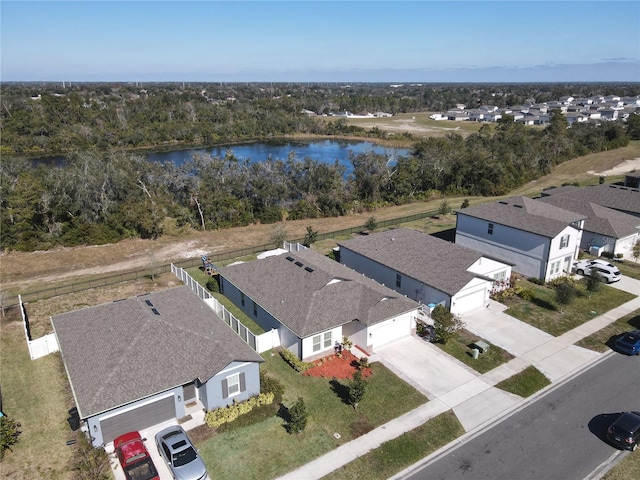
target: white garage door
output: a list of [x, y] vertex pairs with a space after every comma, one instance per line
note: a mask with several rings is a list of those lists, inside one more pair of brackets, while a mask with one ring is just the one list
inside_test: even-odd
[[118, 436], [131, 431], [139, 431], [176, 417], [174, 397], [170, 396], [157, 401], [102, 420], [100, 422], [104, 444], [111, 442]]
[[391, 320], [377, 324], [369, 328], [369, 332], [371, 333], [369, 344], [370, 345], [375, 348], [400, 338], [403, 338], [409, 335], [411, 331], [410, 319], [396, 319], [396, 321]]
[[457, 314], [462, 314], [483, 306], [485, 299], [485, 289], [481, 289], [476, 291], [460, 297], [456, 297], [455, 301], [455, 305], [452, 309], [452, 313]]

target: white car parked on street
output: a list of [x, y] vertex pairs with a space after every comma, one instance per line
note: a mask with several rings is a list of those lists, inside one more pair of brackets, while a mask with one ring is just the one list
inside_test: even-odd
[[616, 282], [621, 279], [621, 273], [617, 267], [606, 261], [598, 259], [593, 260], [584, 260], [574, 263], [573, 268], [576, 274], [583, 276], [589, 276], [596, 272], [600, 275], [602, 279], [608, 283]]

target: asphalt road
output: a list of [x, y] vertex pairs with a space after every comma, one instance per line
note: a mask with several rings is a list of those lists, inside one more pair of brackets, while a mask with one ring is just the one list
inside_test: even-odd
[[604, 435], [609, 424], [615, 420], [617, 413], [630, 410], [640, 411], [640, 358], [614, 353], [579, 375], [570, 379], [495, 426], [463, 443], [458, 447], [427, 463], [406, 477], [411, 479], [474, 480], [490, 479], [495, 480], [583, 480], [604, 462], [619, 451], [604, 441]]

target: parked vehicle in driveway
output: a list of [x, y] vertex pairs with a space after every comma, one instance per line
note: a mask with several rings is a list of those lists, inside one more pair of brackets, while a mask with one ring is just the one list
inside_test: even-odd
[[191, 442], [183, 428], [177, 425], [162, 430], [156, 434], [155, 438], [159, 453], [169, 468], [175, 480], [204, 480], [209, 478], [204, 462]]
[[114, 440], [114, 448], [127, 480], [159, 480], [159, 475], [146, 447], [138, 431], [134, 431], [121, 435]]
[[608, 429], [606, 434], [607, 438], [611, 443], [620, 448], [635, 451], [640, 440], [640, 412], [623, 412], [612, 424]]
[[634, 331], [627, 332], [621, 335], [616, 341], [614, 345], [615, 350], [616, 350], [629, 355], [640, 355], [640, 330], [632, 330]]
[[609, 283], [616, 282], [621, 279], [621, 274], [618, 268], [610, 263], [599, 259], [593, 260], [584, 260], [574, 263], [573, 268], [576, 274], [583, 276], [589, 276], [597, 272], [603, 280]]

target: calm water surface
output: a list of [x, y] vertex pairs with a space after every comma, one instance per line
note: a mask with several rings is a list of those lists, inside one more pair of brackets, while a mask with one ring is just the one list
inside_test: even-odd
[[[205, 149], [190, 149], [148, 153], [143, 154], [148, 161], [164, 163], [169, 162], [179, 166], [190, 160], [194, 154], [208, 154], [215, 157], [225, 157], [228, 151], [240, 160], [247, 160], [257, 162], [266, 160], [270, 158], [274, 160], [287, 160], [293, 151], [297, 160], [302, 160], [306, 157], [316, 161], [332, 163], [337, 161], [346, 168], [346, 175], [352, 171], [350, 156], [370, 152], [389, 155], [393, 161], [399, 157], [404, 157], [410, 154], [410, 149], [404, 149], [385, 147], [366, 141], [351, 141], [324, 140], [311, 142], [255, 143], [241, 144], [226, 146], [217, 146]], [[44, 164], [60, 166], [64, 164], [64, 157], [55, 157], [33, 160], [34, 164]]]

